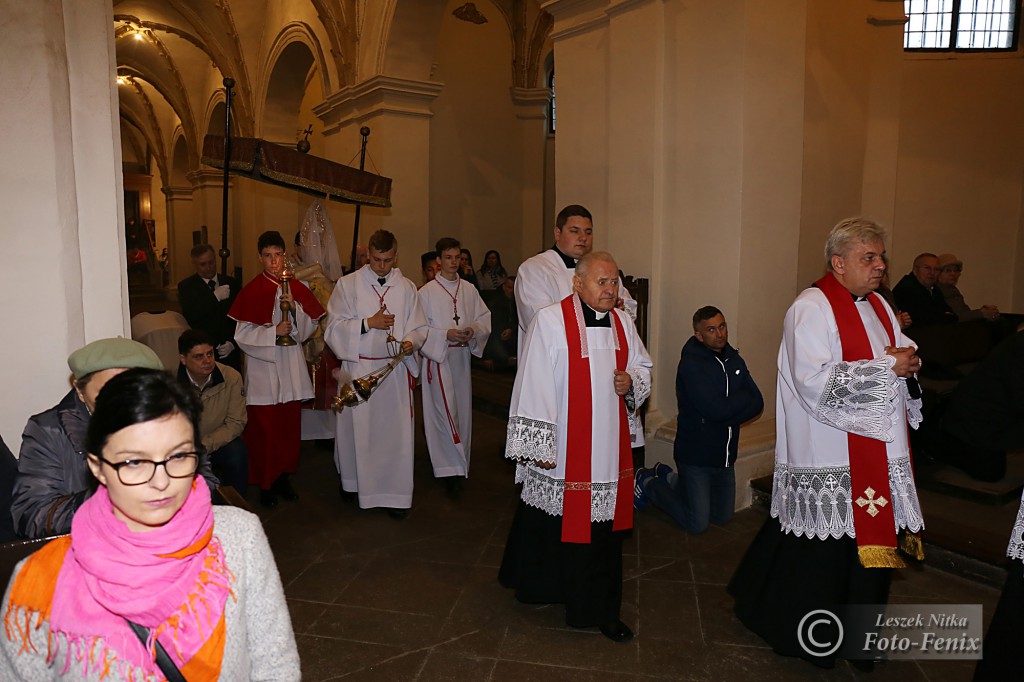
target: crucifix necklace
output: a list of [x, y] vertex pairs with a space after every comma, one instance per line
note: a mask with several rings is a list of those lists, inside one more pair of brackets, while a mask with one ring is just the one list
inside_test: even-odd
[[446, 294], [453, 300], [453, 319], [456, 325], [458, 325], [461, 318], [458, 314], [457, 305], [457, 299], [460, 287], [461, 287], [461, 278], [457, 279], [456, 289], [454, 295], [448, 291], [447, 287], [436, 278], [435, 280]]

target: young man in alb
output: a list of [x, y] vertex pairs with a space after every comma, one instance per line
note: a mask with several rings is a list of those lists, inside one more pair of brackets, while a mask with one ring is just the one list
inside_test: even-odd
[[460, 496], [463, 480], [468, 477], [472, 421], [472, 391], [470, 367], [470, 354], [481, 357], [490, 333], [490, 312], [475, 288], [460, 277], [460, 243], [452, 238], [441, 238], [436, 246], [439, 269], [434, 279], [419, 289], [418, 297], [428, 322], [428, 333], [420, 352], [424, 358], [421, 376], [425, 434], [435, 477], [445, 479], [447, 495], [455, 500]]
[[328, 324], [323, 338], [341, 361], [339, 383], [346, 383], [381, 368], [401, 350], [407, 353], [393, 372], [380, 383], [370, 399], [362, 404], [341, 410], [336, 419], [335, 459], [341, 480], [341, 494], [346, 500], [357, 494], [360, 508], [386, 508], [393, 519], [405, 519], [412, 504], [414, 451], [412, 387], [419, 370], [417, 359], [411, 354], [422, 345], [426, 332], [426, 323], [413, 282], [405, 277], [397, 266], [398, 241], [391, 232], [379, 230], [370, 237], [368, 246], [369, 262], [360, 269], [339, 280], [328, 303]]

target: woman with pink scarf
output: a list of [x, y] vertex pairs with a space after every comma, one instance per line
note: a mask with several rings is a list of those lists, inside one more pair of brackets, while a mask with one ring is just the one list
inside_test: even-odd
[[165, 373], [152, 370], [130, 370], [110, 380], [98, 396], [87, 435], [88, 464], [100, 487], [76, 512], [70, 535], [55, 539], [17, 566], [3, 601], [5, 633], [0, 638], [0, 680], [70, 679], [187, 680], [241, 679], [300, 680], [299, 658], [279, 576], [259, 519], [237, 508], [211, 506], [209, 489], [196, 473], [201, 443], [198, 432], [199, 399]]

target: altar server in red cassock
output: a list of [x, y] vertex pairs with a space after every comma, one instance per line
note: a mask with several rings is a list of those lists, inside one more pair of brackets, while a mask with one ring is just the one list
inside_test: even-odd
[[[285, 261], [285, 242], [277, 231], [268, 231], [259, 236], [258, 247], [263, 270], [242, 289], [228, 314], [236, 323], [235, 340], [246, 356], [245, 368], [247, 413], [248, 421], [243, 437], [250, 454], [249, 481], [261, 488], [261, 503], [268, 507], [276, 506], [279, 496], [287, 500], [298, 499], [291, 484], [288, 476], [296, 471], [299, 459], [301, 422], [300, 403], [314, 396], [301, 344], [314, 332], [318, 319], [326, 313], [307, 287], [296, 278], [289, 281], [290, 294], [283, 293], [280, 277]], [[297, 344], [289, 346], [276, 345], [277, 336], [291, 336]], [[292, 313], [286, 317], [280, 308], [283, 299], [292, 304]]]
[[615, 641], [627, 641], [633, 633], [620, 619], [622, 587], [622, 539], [632, 525], [632, 461], [629, 424], [650, 392], [651, 360], [628, 314], [615, 308], [619, 287], [618, 267], [609, 253], [593, 252], [582, 257], [576, 265], [573, 294], [537, 313], [527, 333], [511, 400], [506, 457], [518, 461], [516, 480], [522, 484], [521, 499], [507, 542], [498, 580], [525, 603], [565, 603], [567, 624], [574, 627], [599, 627], [603, 635]]

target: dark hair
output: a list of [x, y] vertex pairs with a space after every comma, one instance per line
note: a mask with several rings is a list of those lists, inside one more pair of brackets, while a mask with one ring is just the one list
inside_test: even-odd
[[275, 246], [280, 247], [283, 251], [287, 249], [281, 234], [277, 231], [270, 230], [261, 234], [258, 239], [258, 253], [262, 254], [263, 250], [268, 247]]
[[473, 265], [473, 261], [471, 252], [467, 249], [465, 248], [461, 248], [460, 250], [460, 254], [465, 254], [467, 255], [468, 265], [472, 266]]
[[214, 252], [214, 247], [206, 242], [202, 244], [198, 244], [192, 247], [190, 251], [190, 257], [195, 259], [201, 256], [207, 252]]
[[435, 251], [437, 257], [439, 258], [442, 256], [443, 252], [455, 248], [459, 248], [461, 253], [466, 250], [460, 248], [461, 245], [459, 241], [450, 237], [445, 237], [440, 239], [436, 242]]
[[381, 229], [373, 233], [368, 240], [368, 246], [379, 252], [387, 252], [397, 247], [397, 240], [393, 233], [389, 231]]
[[487, 264], [487, 260], [492, 253], [496, 256], [497, 261], [497, 265], [494, 272], [501, 272], [503, 269], [500, 254], [497, 250], [491, 250], [486, 251], [481, 267], [481, 271], [486, 272], [491, 271]]
[[178, 350], [180, 355], [186, 355], [199, 345], [209, 345], [215, 347], [215, 342], [209, 334], [199, 329], [187, 329], [179, 336], [178, 343]]
[[570, 217], [581, 217], [593, 222], [592, 216], [588, 209], [581, 205], [573, 204], [565, 207], [557, 214], [555, 226], [560, 229], [565, 225]]
[[722, 314], [718, 308], [709, 305], [699, 308], [694, 314], [692, 320], [694, 330], [697, 331], [700, 323]]
[[924, 258], [939, 258], [934, 253], [928, 252], [924, 252], [917, 255], [914, 260], [912, 267], [914, 268], [918, 267], [920, 261]]
[[175, 414], [183, 414], [193, 426], [194, 440], [198, 451], [202, 449], [199, 427], [201, 405], [197, 392], [184, 386], [165, 371], [138, 368], [128, 370], [110, 379], [99, 392], [94, 411], [90, 419], [85, 444], [88, 452], [100, 456], [110, 436], [126, 427], [158, 419]]
[[429, 263], [436, 261], [437, 255], [435, 251], [424, 252], [421, 256], [421, 269], [425, 269]]
[[296, 231], [294, 239], [294, 245], [297, 246], [301, 246], [302, 242], [301, 238], [302, 234], [301, 230], [297, 231]]

